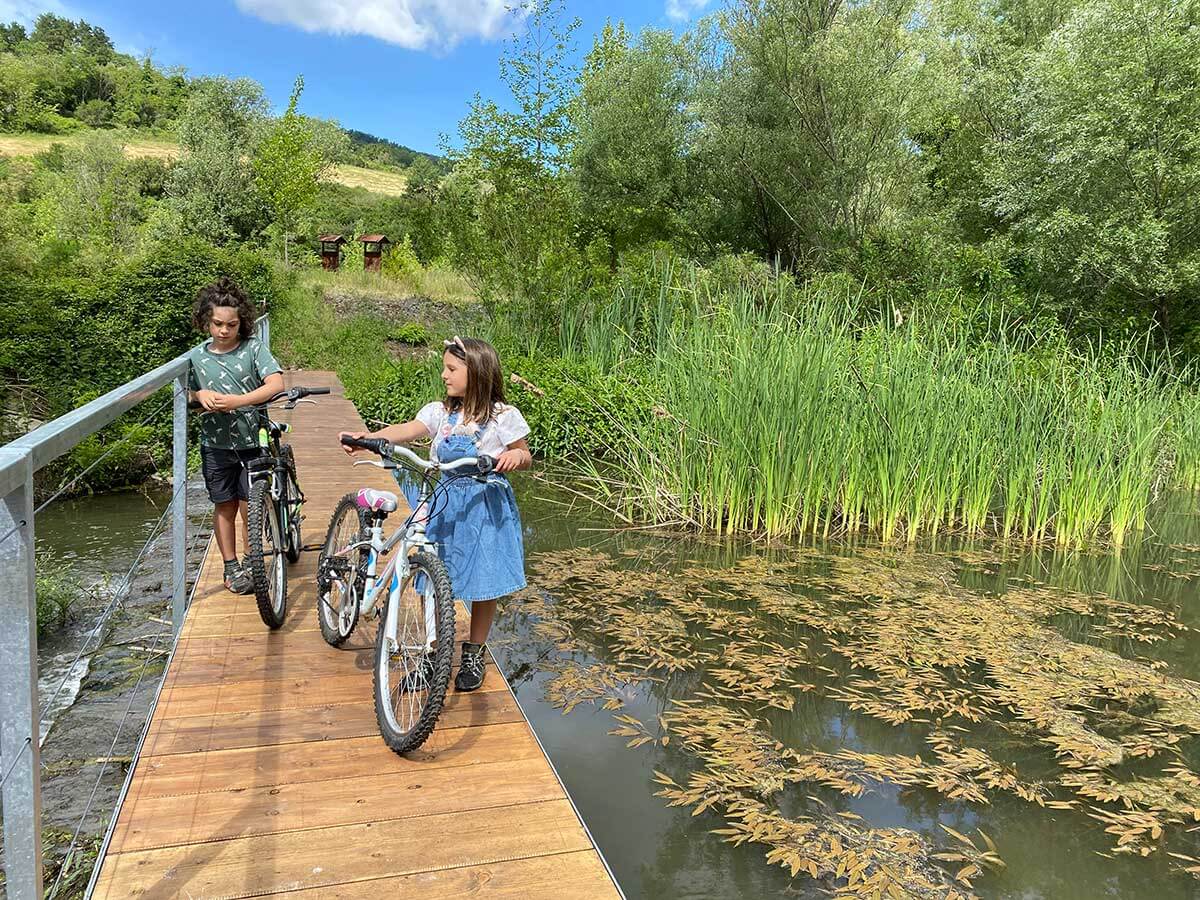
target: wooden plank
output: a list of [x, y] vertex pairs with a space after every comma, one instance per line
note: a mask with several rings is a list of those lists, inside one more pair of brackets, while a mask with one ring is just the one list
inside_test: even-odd
[[[162, 849], [110, 854], [94, 895], [97, 900], [119, 900], [134, 896], [150, 899], [182, 897], [251, 897], [390, 876], [399, 876], [451, 867], [475, 866], [512, 859], [590, 849], [590, 843], [566, 799], [506, 807], [218, 841]], [[610, 892], [593, 892], [592, 897], [615, 896]]]
[[599, 896], [612, 896], [597, 891], [597, 885], [607, 882], [608, 876], [594, 851], [576, 851], [554, 855], [512, 860], [482, 865], [440, 870], [390, 878], [376, 879], [299, 891], [289, 894], [289, 900], [377, 900], [381, 898], [412, 897], [422, 900], [461, 900], [464, 896], [484, 900], [591, 900]]
[[531, 769], [523, 760], [488, 762], [460, 770], [456, 768], [397, 772], [385, 770], [359, 777], [199, 795], [138, 799], [132, 814], [120, 821], [112, 842], [111, 852], [122, 852], [312, 828], [373, 822], [560, 799], [562, 790], [550, 770], [543, 768]]
[[[142, 751], [143, 756], [201, 753], [208, 751], [252, 746], [265, 747], [291, 743], [329, 740], [379, 734], [374, 705], [373, 701], [352, 704], [231, 714], [219, 716], [156, 720], [154, 730], [148, 736]], [[512, 696], [506, 689], [466, 694], [451, 694], [437, 722], [437, 730], [521, 721], [523, 717]]]
[[[259, 682], [237, 682], [174, 687], [164, 690], [159, 699], [158, 710], [151, 733], [157, 730], [159, 721], [194, 716], [204, 716], [301, 708], [309, 706], [329, 706], [361, 703], [371, 692], [372, 672], [356, 671], [352, 673], [297, 678], [272, 682], [270, 691], [264, 691]], [[488, 666], [480, 691], [506, 690], [503, 680], [493, 666]], [[452, 675], [458, 671], [455, 665]]]
[[213, 792], [329, 780], [384, 771], [427, 770], [439, 767], [463, 766], [508, 759], [534, 759], [541, 753], [526, 723], [507, 723], [481, 728], [437, 730], [421, 748], [401, 758], [388, 749], [377, 733], [364, 737], [273, 746], [266, 752], [257, 747], [193, 754], [179, 754], [140, 758], [138, 776], [130, 790], [138, 796], [164, 796]]

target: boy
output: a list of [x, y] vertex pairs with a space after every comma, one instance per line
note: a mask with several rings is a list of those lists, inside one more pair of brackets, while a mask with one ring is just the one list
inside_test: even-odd
[[232, 279], [223, 276], [200, 290], [194, 307], [193, 326], [211, 337], [191, 352], [190, 397], [204, 408], [200, 416], [202, 470], [209, 496], [214, 505], [214, 528], [218, 546], [224, 561], [225, 588], [240, 594], [253, 593], [253, 578], [245, 561], [239, 563], [236, 551], [236, 519], [241, 514], [244, 547], [248, 546], [247, 505], [249, 486], [245, 463], [259, 455], [257, 436], [261, 413], [253, 408], [284, 389], [281, 368], [266, 346], [254, 336], [255, 308]]

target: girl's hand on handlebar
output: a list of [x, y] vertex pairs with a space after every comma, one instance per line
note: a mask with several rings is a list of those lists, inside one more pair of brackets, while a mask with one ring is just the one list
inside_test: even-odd
[[528, 451], [521, 449], [508, 449], [498, 457], [495, 464], [494, 471], [498, 473], [504, 473], [516, 470], [524, 465], [527, 459], [532, 459]]
[[[342, 438], [347, 437], [358, 439], [370, 438], [373, 435], [369, 432], [346, 432], [344, 431], [339, 433], [338, 438], [340, 444]], [[362, 448], [351, 447], [341, 443], [340, 445], [347, 455], [353, 456], [356, 453]]]

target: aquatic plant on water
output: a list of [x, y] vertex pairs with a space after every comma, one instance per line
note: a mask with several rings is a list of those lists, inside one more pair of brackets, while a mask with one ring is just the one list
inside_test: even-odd
[[[1182, 751], [1200, 738], [1200, 684], [1171, 675], [1163, 662], [1140, 655], [1185, 636], [1189, 629], [1170, 611], [1020, 580], [996, 595], [964, 588], [962, 573], [996, 569], [1006, 561], [1002, 550], [957, 551], [944, 555], [875, 547], [840, 556], [793, 548], [745, 556], [729, 567], [685, 566], [667, 573], [653, 561], [576, 549], [532, 558], [532, 586], [515, 601], [536, 621], [534, 636], [555, 646], [544, 697], [567, 713], [583, 703], [613, 711], [613, 733], [635, 747], [671, 745], [690, 760], [686, 776], [657, 773], [660, 797], [720, 819], [713, 830], [731, 842], [763, 844], [769, 861], [816, 880], [841, 896], [969, 897], [973, 880], [1003, 863], [991, 836], [947, 833], [945, 844], [904, 829], [880, 829], [819, 797], [824, 791], [851, 797], [890, 787], [930, 793], [948, 803], [987, 804], [1004, 795], [1031, 806], [1088, 816], [1113, 838], [1110, 854], [1170, 855], [1180, 870], [1200, 877], [1193, 827], [1200, 819], [1200, 777]], [[772, 734], [772, 720], [795, 713], [804, 697], [822, 698], [895, 728], [916, 729], [929, 751], [920, 755], [787, 746]], [[631, 690], [650, 690], [672, 698], [657, 720], [647, 724], [624, 711]], [[1021, 747], [1019, 759], [1004, 747]]]

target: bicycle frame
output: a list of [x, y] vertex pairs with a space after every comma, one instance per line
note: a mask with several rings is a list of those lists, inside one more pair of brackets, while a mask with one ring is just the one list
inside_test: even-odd
[[[362, 595], [358, 599], [359, 615], [365, 615], [377, 605], [377, 592], [386, 583], [388, 592], [388, 620], [381, 624], [388, 636], [394, 634], [396, 623], [395, 616], [401, 588], [411, 573], [409, 562], [410, 553], [415, 550], [426, 550], [436, 554], [436, 549], [426, 536], [425, 518], [414, 511], [405, 527], [397, 530], [385, 541], [382, 520], [377, 518], [371, 523], [369, 540], [356, 542], [341, 550], [339, 554], [365, 547], [369, 548], [366, 578]], [[426, 618], [432, 627], [424, 649], [428, 650], [436, 639], [436, 618], [433, 613], [433, 596], [424, 597]], [[427, 480], [423, 482], [417, 508], [417, 512], [427, 504], [433, 492]], [[378, 573], [378, 560], [399, 547], [385, 567], [382, 575]]]
[[[270, 477], [269, 493], [279, 513], [280, 528], [283, 535], [287, 536], [294, 515], [298, 515], [304, 499], [297, 478], [295, 485], [297, 496], [290, 504], [282, 503], [284, 481], [290, 472], [282, 462], [282, 435], [292, 430], [291, 423], [274, 422], [270, 417], [271, 404], [265, 404], [261, 409], [264, 424], [258, 430], [258, 445], [263, 455], [257, 460], [251, 461], [248, 475], [251, 483]], [[272, 464], [269, 468], [265, 465], [255, 465], [269, 459]], [[315, 401], [301, 399], [294, 401], [311, 403]], [[283, 406], [288, 409], [294, 407]]]

